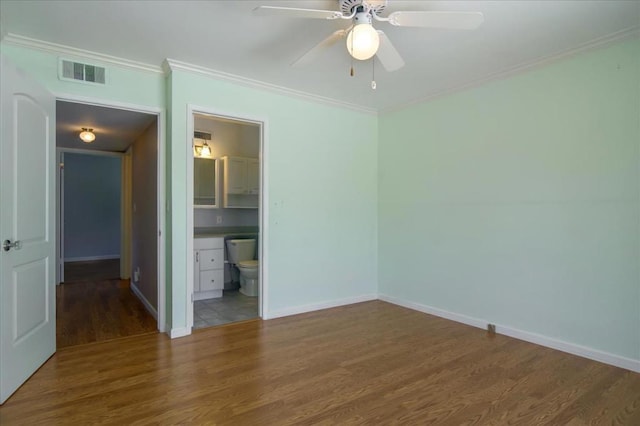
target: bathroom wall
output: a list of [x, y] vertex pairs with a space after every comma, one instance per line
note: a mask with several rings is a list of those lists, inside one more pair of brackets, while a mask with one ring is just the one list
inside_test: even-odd
[[198, 131], [204, 131], [212, 134], [211, 147], [215, 158], [219, 158], [227, 155], [258, 158], [259, 154], [259, 126], [239, 123], [204, 115], [196, 114], [194, 117], [194, 129]]
[[522, 74], [381, 116], [379, 150], [379, 292], [396, 300], [483, 324], [490, 323], [553, 344], [615, 357], [619, 364], [640, 367], [640, 190], [638, 166], [640, 162], [640, 41], [636, 39], [585, 53]]
[[[194, 129], [213, 134], [210, 144], [214, 158], [220, 158], [224, 156], [235, 156], [255, 158], [259, 158], [260, 136], [260, 126], [239, 123], [204, 115], [196, 114], [194, 118]], [[194, 208], [194, 227], [224, 227], [247, 226], [258, 227], [259, 217], [258, 209], [228, 209], [224, 208], [212, 209]], [[222, 197], [222, 183], [220, 187], [220, 197]], [[221, 183], [223, 178], [223, 173], [220, 173]], [[217, 218], [221, 218], [221, 223], [217, 223]], [[222, 171], [222, 160], [220, 166]]]
[[[258, 209], [226, 209], [222, 208], [218, 209], [212, 209], [194, 208], [194, 227], [205, 227], [209, 228], [224, 227], [247, 227], [245, 226], [255, 227], [259, 226], [259, 213]], [[217, 225], [217, 217], [221, 217], [222, 223]]]

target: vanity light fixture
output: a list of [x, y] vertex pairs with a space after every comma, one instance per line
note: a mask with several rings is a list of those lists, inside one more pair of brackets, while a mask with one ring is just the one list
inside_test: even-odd
[[206, 141], [201, 145], [196, 145], [194, 148], [196, 156], [202, 158], [212, 158], [212, 151], [210, 147]]
[[207, 143], [208, 142], [204, 142], [203, 146], [201, 147], [200, 154], [201, 157], [211, 157], [212, 155], [211, 149]]
[[92, 128], [82, 128], [82, 130], [80, 134], [79, 135], [80, 139], [85, 143], [89, 143], [93, 142], [96, 138]]
[[213, 154], [211, 146], [209, 144], [212, 140], [212, 134], [208, 132], [199, 131], [195, 130], [194, 133], [193, 147], [194, 151], [194, 156], [200, 158], [213, 158]]
[[212, 134], [208, 132], [202, 132], [197, 130], [193, 132], [193, 155], [199, 158], [213, 158], [213, 151], [210, 144]]

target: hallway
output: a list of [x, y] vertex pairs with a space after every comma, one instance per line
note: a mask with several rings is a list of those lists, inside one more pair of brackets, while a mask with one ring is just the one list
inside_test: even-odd
[[86, 265], [87, 262], [75, 262], [79, 265], [65, 265], [65, 276], [75, 279], [57, 286], [56, 333], [57, 349], [71, 346], [104, 341], [125, 337], [157, 332], [157, 323], [130, 289], [128, 280], [98, 278], [109, 274], [110, 265], [103, 260], [103, 264], [97, 264], [92, 267]]

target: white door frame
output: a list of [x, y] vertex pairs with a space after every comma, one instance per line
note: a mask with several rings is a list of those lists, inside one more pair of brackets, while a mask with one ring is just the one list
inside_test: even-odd
[[[123, 166], [124, 158], [124, 153], [105, 151], [70, 148], [62, 148], [56, 147], [56, 154], [57, 163], [56, 174], [56, 189], [57, 195], [56, 199], [57, 209], [57, 226], [56, 233], [57, 249], [60, 250], [56, 253], [57, 265], [56, 272], [57, 278], [56, 283], [58, 285], [64, 281], [64, 255], [65, 251], [64, 242], [64, 220], [65, 216], [64, 201], [64, 168], [60, 166], [65, 163], [63, 159], [65, 153], [73, 153], [85, 155], [92, 155], [110, 157], [116, 157], [121, 159], [121, 177], [122, 181], [121, 188], [121, 237], [122, 241], [121, 245], [121, 265], [126, 263], [126, 254], [122, 252], [122, 249], [127, 239], [124, 217], [125, 213], [124, 198], [126, 185]], [[123, 276], [121, 267], [121, 278], [125, 279], [129, 276]]]
[[[237, 121], [242, 121], [260, 126], [260, 145], [259, 149], [260, 167], [259, 225], [260, 236], [258, 240], [258, 256], [260, 261], [259, 276], [259, 296], [258, 313], [261, 318], [266, 319], [268, 314], [268, 275], [267, 271], [268, 259], [267, 243], [268, 239], [268, 172], [267, 168], [268, 160], [268, 123], [266, 118], [253, 116], [247, 114], [221, 110], [187, 103], [187, 118], [185, 151], [186, 155], [186, 175], [187, 217], [185, 231], [187, 236], [186, 247], [186, 270], [187, 274], [185, 294], [186, 308], [186, 332], [190, 335], [193, 325], [194, 249], [194, 237], [193, 178], [193, 150], [191, 142], [194, 134], [194, 114], [202, 114], [224, 119], [229, 119]], [[222, 203], [219, 208], [223, 208]]]
[[166, 313], [166, 279], [165, 230], [165, 222], [166, 164], [165, 160], [166, 140], [165, 129], [166, 111], [162, 108], [126, 103], [104, 99], [80, 96], [60, 93], [54, 93], [56, 100], [98, 106], [144, 113], [157, 116], [157, 188], [158, 192], [157, 203], [157, 221], [158, 229], [157, 252], [157, 275], [158, 279], [157, 288], [158, 299], [157, 304], [157, 327], [160, 332], [168, 331]]

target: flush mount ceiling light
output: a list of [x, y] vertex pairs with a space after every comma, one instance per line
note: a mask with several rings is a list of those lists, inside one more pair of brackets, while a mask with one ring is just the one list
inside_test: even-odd
[[80, 134], [79, 135], [80, 139], [85, 143], [90, 143], [94, 141], [96, 137], [94, 133], [93, 134], [93, 129], [89, 128], [82, 128], [82, 130]]

